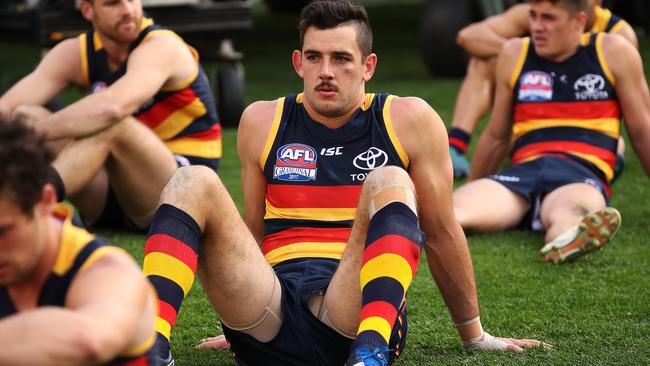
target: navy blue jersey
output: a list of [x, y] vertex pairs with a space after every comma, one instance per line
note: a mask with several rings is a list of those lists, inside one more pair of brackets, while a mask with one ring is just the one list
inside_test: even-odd
[[267, 182], [265, 224], [265, 234], [262, 250], [268, 262], [272, 265], [294, 258], [327, 258], [340, 259], [348, 239], [364, 180], [373, 169], [390, 165], [408, 168], [408, 159], [395, 135], [390, 117], [390, 106], [393, 96], [386, 94], [367, 94], [364, 104], [358, 108], [349, 122], [339, 128], [331, 129], [311, 119], [302, 103], [302, 94], [286, 96], [278, 100], [276, 116], [264, 150], [260, 164]]

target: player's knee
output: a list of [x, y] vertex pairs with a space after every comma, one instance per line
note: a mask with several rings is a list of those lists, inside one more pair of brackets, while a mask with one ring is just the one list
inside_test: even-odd
[[215, 171], [205, 166], [194, 165], [178, 168], [174, 173], [163, 190], [161, 197], [161, 202], [168, 203], [182, 202], [190, 200], [196, 202], [209, 201], [211, 192], [213, 194], [219, 191], [223, 187]]
[[386, 166], [374, 170], [369, 174], [365, 181], [365, 185], [375, 193], [382, 190], [385, 187], [397, 185], [402, 185], [411, 190], [414, 191], [414, 185], [407, 172], [402, 168], [395, 166]]
[[414, 185], [408, 174], [404, 169], [394, 166], [389, 166], [377, 169], [370, 173], [366, 180], [366, 188], [370, 197], [369, 206], [369, 212], [370, 218], [383, 207], [392, 202], [401, 202], [407, 205], [413, 212], [417, 214], [417, 208]]

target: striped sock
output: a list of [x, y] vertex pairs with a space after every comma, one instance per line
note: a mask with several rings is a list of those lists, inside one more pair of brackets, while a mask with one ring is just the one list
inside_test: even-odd
[[362, 261], [361, 278], [362, 302], [361, 319], [356, 338], [351, 346], [353, 351], [364, 344], [372, 349], [387, 346], [400, 309], [406, 293], [418, 266], [423, 240], [423, 235], [419, 229], [417, 216], [407, 205], [401, 202], [392, 202], [380, 209], [372, 218], [370, 222]]
[[463, 130], [458, 128], [452, 128], [448, 133], [449, 145], [459, 151], [460, 153], [465, 154], [471, 139], [471, 135]]
[[185, 212], [171, 205], [162, 204], [156, 212], [152, 221], [146, 242], [143, 270], [155, 288], [159, 297], [158, 306], [158, 315], [156, 321], [156, 330], [158, 334], [158, 349], [162, 357], [166, 357], [169, 351], [170, 332], [173, 327], [182, 303], [192, 286], [195, 277], [200, 238], [201, 234], [198, 224]]

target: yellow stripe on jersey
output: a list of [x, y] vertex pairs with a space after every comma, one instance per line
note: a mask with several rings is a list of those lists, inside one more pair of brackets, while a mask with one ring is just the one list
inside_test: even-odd
[[330, 221], [336, 221], [353, 220], [356, 213], [356, 208], [279, 208], [271, 205], [268, 200], [265, 200], [266, 208], [266, 213], [263, 219], [292, 219], [307, 220]]
[[390, 114], [391, 108], [391, 104], [394, 97], [393, 95], [389, 95], [386, 100], [384, 104], [383, 111], [383, 117], [387, 132], [391, 141], [403, 164], [405, 169], [408, 169], [409, 163], [410, 162], [408, 157], [399, 141], [395, 132]]
[[616, 80], [609, 67], [606, 61], [603, 53], [602, 44], [604, 36], [604, 32], [597, 35], [596, 42], [596, 48], [598, 59], [602, 69], [610, 83], [611, 83], [614, 88], [616, 84]]
[[620, 136], [620, 124], [618, 119], [614, 118], [603, 118], [601, 119], [592, 119], [588, 120], [580, 119], [551, 119], [529, 120], [515, 123], [513, 126], [513, 141], [527, 133], [537, 129], [555, 127], [577, 127], [595, 131], [616, 139]]
[[368, 330], [378, 332], [388, 343], [392, 329], [392, 325], [387, 322], [384, 318], [376, 316], [372, 316], [374, 317], [369, 317], [361, 321], [357, 334], [359, 334], [364, 331]]
[[594, 10], [594, 23], [589, 31], [591, 33], [604, 32], [610, 19], [612, 15], [611, 11], [605, 9], [600, 6], [596, 6]]
[[282, 97], [277, 100], [277, 104], [275, 113], [271, 129], [267, 137], [264, 149], [260, 158], [260, 167], [263, 171], [270, 151], [272, 147], [274, 142], [280, 125], [281, 119], [283, 112], [285, 97]]
[[205, 158], [218, 158], [222, 157], [222, 140], [205, 140], [188, 137], [182, 137], [165, 142], [165, 144], [172, 152], [177, 154], [193, 156]]
[[207, 113], [207, 111], [203, 103], [199, 98], [195, 98], [191, 103], [184, 107], [173, 112], [158, 125], [154, 129], [154, 133], [163, 140], [168, 140], [172, 138], [182, 131], [194, 121], [198, 117], [202, 116]]
[[412, 281], [413, 272], [410, 265], [405, 258], [399, 255], [391, 253], [382, 254], [370, 260], [363, 265], [360, 276], [361, 280], [361, 289], [369, 282], [380, 277], [386, 277], [386, 268], [391, 268], [391, 274], [390, 278], [397, 280], [402, 285], [403, 289], [407, 289]]
[[100, 51], [103, 47], [103, 45], [99, 37], [98, 32], [93, 32], [93, 37], [94, 51], [96, 52]]
[[178, 259], [167, 254], [158, 252], [153, 252], [146, 255], [144, 259], [143, 267], [147, 268], [147, 276], [157, 275], [164, 277], [178, 284], [182, 289], [185, 295], [189, 292], [194, 280], [194, 274], [188, 266]]
[[159, 316], [156, 316], [156, 324], [155, 328], [157, 332], [161, 334], [169, 341], [170, 339], [171, 329], [171, 325], [164, 319]]
[[610, 29], [609, 33], [617, 33], [624, 27], [629, 26], [629, 25], [626, 21], [621, 19]]
[[368, 110], [371, 106], [375, 96], [375, 93], [366, 93], [363, 105], [361, 107], [362, 111], [364, 111]]
[[525, 61], [528, 52], [530, 41], [530, 37], [526, 37], [522, 39], [522, 45], [521, 50], [514, 68], [511, 76], [510, 83], [510, 88], [513, 89], [519, 77]]
[[61, 235], [61, 240], [58, 257], [51, 271], [57, 275], [62, 276], [72, 267], [79, 252], [91, 241], [96, 237], [83, 229], [73, 226], [71, 222], [71, 214], [68, 214], [64, 222]]
[[79, 41], [81, 60], [82, 76], [83, 82], [83, 86], [88, 87], [90, 84], [89, 78], [89, 74], [87, 48], [87, 35], [88, 34], [84, 33], [79, 36]]
[[314, 242], [300, 242], [298, 243], [288, 244], [277, 248], [265, 254], [265, 257], [268, 263], [272, 266], [283, 261], [298, 258], [328, 258], [341, 260], [340, 259], [347, 243], [336, 243], [328, 242], [324, 243]]

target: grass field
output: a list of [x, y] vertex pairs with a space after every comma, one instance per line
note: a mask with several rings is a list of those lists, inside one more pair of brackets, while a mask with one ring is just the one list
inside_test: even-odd
[[[650, 184], [632, 151], [628, 151], [626, 171], [614, 187], [615, 191], [611, 204], [622, 212], [623, 228], [611, 245], [601, 252], [569, 265], [555, 266], [542, 264], [537, 253], [544, 239], [541, 235], [524, 231], [469, 236], [469, 242], [474, 262], [483, 324], [493, 335], [537, 338], [556, 346], [551, 352], [537, 349], [518, 354], [469, 352], [462, 348], [440, 295], [432, 280], [424, 258], [410, 292], [410, 329], [407, 349], [398, 365], [531, 365], [567, 365], [650, 364], [650, 230], [647, 220], [650, 216]], [[417, 3], [397, 6], [385, 5], [368, 8], [375, 33], [375, 49], [379, 56], [378, 72], [366, 88], [370, 91], [387, 91], [399, 95], [417, 95], [429, 102], [446, 122], [450, 120], [459, 80], [429, 79], [420, 61], [417, 45], [417, 29], [420, 7]], [[300, 90], [301, 84], [290, 66], [290, 51], [297, 46], [296, 15], [266, 15], [262, 13], [256, 16], [254, 31], [242, 42], [249, 100], [270, 99]], [[234, 365], [228, 351], [199, 351], [193, 347], [201, 338], [221, 333], [217, 318], [197, 281], [182, 309], [173, 336], [172, 349], [178, 365]], [[242, 200], [235, 144], [236, 130], [229, 129], [224, 132], [224, 158], [220, 175], [240, 208]], [[10, 67], [26, 71], [37, 55], [36, 49], [12, 46], [13, 59], [0, 62], [4, 79]], [[103, 232], [105, 236], [129, 249], [138, 260], [142, 260], [143, 237], [127, 233]], [[641, 50], [648, 71], [650, 39], [643, 37]]]

